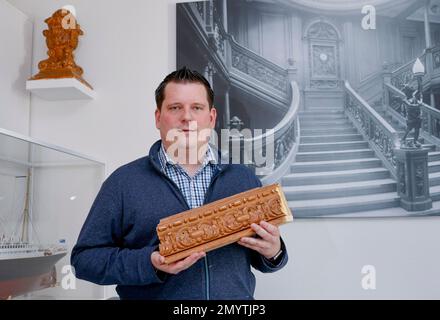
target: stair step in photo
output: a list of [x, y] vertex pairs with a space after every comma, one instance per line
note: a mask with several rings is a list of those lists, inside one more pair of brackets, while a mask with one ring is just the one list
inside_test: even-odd
[[331, 114], [325, 114], [321, 115], [313, 114], [309, 113], [309, 114], [300, 112], [299, 114], [299, 118], [302, 122], [303, 120], [308, 121], [306, 120], [326, 121], [334, 119], [336, 120], [340, 120], [342, 119], [347, 120], [347, 116], [341, 113], [342, 114], [337, 113]]
[[[382, 166], [382, 163], [380, 159], [374, 157], [370, 158], [352, 159], [345, 160], [319, 161], [297, 162], [291, 165], [291, 173], [312, 172], [324, 172], [359, 169], [373, 168]], [[438, 167], [438, 171], [440, 171], [440, 161]]]
[[354, 141], [350, 142], [337, 142], [315, 143], [302, 143], [299, 147], [299, 152], [303, 152], [324, 151], [336, 151], [347, 150], [364, 149], [368, 148], [369, 145], [367, 141]]
[[351, 122], [350, 124], [347, 119], [343, 119], [325, 120], [319, 120], [313, 121], [313, 119], [308, 119], [300, 118], [300, 121], [301, 127], [305, 127], [324, 126], [338, 126], [340, 125], [351, 126]]
[[336, 198], [317, 200], [289, 201], [287, 202], [295, 217], [315, 217], [320, 216], [359, 212], [397, 207], [400, 205], [400, 200], [396, 192], [389, 192], [380, 194], [348, 197]]
[[349, 134], [357, 134], [357, 130], [353, 127], [349, 127], [343, 128], [338, 127], [336, 128], [328, 128], [324, 129], [320, 128], [309, 129], [301, 128], [301, 135], [308, 136], [326, 136], [330, 135]]
[[319, 161], [336, 160], [353, 159], [370, 158], [374, 156], [374, 151], [371, 149], [359, 149], [355, 150], [330, 151], [318, 152], [298, 152], [295, 160], [299, 162], [304, 161]]
[[297, 173], [285, 175], [282, 179], [283, 185], [288, 186], [310, 185], [323, 184], [336, 183], [360, 181], [379, 179], [383, 178], [387, 178], [391, 175], [388, 170], [384, 168], [372, 168], [370, 169], [363, 169], [349, 170], [325, 172]]
[[362, 135], [358, 134], [343, 134], [339, 135], [335, 135], [319, 136], [321, 135], [315, 136], [301, 136], [301, 143], [315, 143], [336, 142], [357, 141], [362, 141], [363, 139]]
[[362, 181], [339, 183], [331, 184], [309, 185], [294, 186], [284, 187], [285, 196], [288, 201], [297, 201], [319, 199], [338, 198], [343, 197], [365, 195], [371, 195], [383, 193], [394, 192], [396, 191], [396, 182], [392, 179], [388, 178], [386, 179], [370, 180]]

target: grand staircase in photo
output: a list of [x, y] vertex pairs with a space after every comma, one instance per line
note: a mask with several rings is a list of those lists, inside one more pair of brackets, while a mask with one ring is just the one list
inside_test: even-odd
[[396, 191], [396, 182], [391, 176], [389, 171], [383, 167], [380, 159], [376, 157], [374, 152], [345, 115], [343, 109], [329, 109], [324, 108], [299, 112], [300, 132], [300, 143], [295, 162], [291, 164], [289, 173], [282, 178], [281, 183], [290, 207], [296, 217], [315, 217], [356, 213], [357, 216], [361, 216], [363, 212], [369, 215], [374, 215], [374, 209], [381, 216], [380, 210], [399, 207], [399, 198]]
[[[248, 139], [254, 147], [254, 154], [263, 154], [268, 145], [273, 147], [275, 161], [270, 171], [259, 174], [263, 184], [280, 182], [295, 218], [332, 217], [386, 217], [440, 213], [440, 150], [440, 116], [440, 111], [425, 105], [424, 111], [428, 116], [429, 128], [424, 128], [428, 136], [436, 136], [436, 142], [428, 141], [423, 146], [429, 148], [429, 180], [433, 209], [422, 212], [409, 212], [400, 207], [400, 198], [397, 192], [397, 168], [394, 150], [398, 145], [397, 140], [402, 137], [405, 129], [403, 118], [393, 118], [396, 97], [402, 97], [401, 86], [408, 81], [413, 61], [378, 75], [376, 81], [381, 84], [368, 93], [369, 100], [379, 97], [389, 97], [382, 102], [389, 104], [380, 110], [375, 110], [362, 96], [362, 88], [353, 89], [347, 80], [339, 79], [344, 100], [339, 107], [334, 100], [332, 106], [316, 106], [300, 92], [304, 84], [298, 83], [297, 70], [293, 63], [285, 69], [239, 43], [225, 30], [222, 20], [212, 13], [223, 9], [214, 7], [219, 4], [208, 1], [183, 5], [178, 13], [192, 27], [192, 31], [202, 40], [200, 44], [209, 61], [206, 71], [208, 75], [212, 74], [210, 64], [228, 83], [228, 91], [224, 93], [226, 102], [233, 95], [243, 95], [260, 104], [284, 114], [278, 124], [270, 128], [272, 132]], [[228, 115], [234, 115], [236, 106], [231, 103]], [[255, 160], [251, 165], [254, 170], [257, 166]]]

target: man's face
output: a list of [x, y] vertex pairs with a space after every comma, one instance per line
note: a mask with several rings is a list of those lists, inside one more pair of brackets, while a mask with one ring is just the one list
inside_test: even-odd
[[198, 146], [199, 147], [207, 142], [207, 133], [214, 128], [217, 114], [214, 106], [210, 111], [206, 88], [200, 83], [190, 83], [192, 82], [182, 83], [171, 82], [166, 85], [164, 95], [165, 97], [160, 110], [156, 109], [155, 116], [156, 122], [156, 126], [160, 131], [160, 135], [163, 143], [166, 149], [175, 142], [177, 136], [184, 139], [179, 139], [180, 148], [184, 147], [188, 149]]

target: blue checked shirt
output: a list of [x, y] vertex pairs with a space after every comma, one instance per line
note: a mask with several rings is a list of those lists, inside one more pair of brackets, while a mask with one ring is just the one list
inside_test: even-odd
[[178, 186], [191, 209], [202, 206], [204, 201], [205, 196], [218, 162], [213, 150], [209, 145], [204, 159], [200, 168], [193, 177], [190, 177], [186, 171], [178, 164], [172, 160], [166, 152], [162, 143], [159, 153], [159, 158], [163, 172]]

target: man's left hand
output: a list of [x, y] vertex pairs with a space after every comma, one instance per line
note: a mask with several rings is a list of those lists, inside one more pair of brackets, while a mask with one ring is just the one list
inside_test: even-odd
[[260, 238], [248, 237], [243, 237], [237, 242], [243, 246], [252, 249], [258, 252], [266, 258], [269, 259], [275, 256], [279, 251], [281, 247], [280, 233], [278, 227], [262, 220], [259, 225], [255, 224], [256, 223], [251, 224], [251, 227], [256, 233]]

